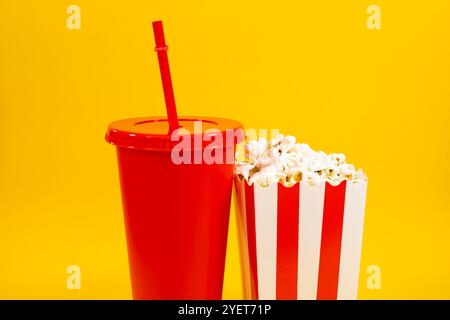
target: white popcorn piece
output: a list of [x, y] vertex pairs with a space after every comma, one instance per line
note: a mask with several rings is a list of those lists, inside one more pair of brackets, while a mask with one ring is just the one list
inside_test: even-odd
[[240, 163], [240, 165], [236, 166], [236, 170], [235, 171], [236, 175], [238, 175], [240, 179], [243, 179], [248, 180], [250, 176], [250, 172], [255, 168], [255, 165], [250, 164], [246, 163]]
[[354, 165], [346, 163], [346, 158], [344, 154], [340, 153], [332, 153], [328, 155], [322, 151], [314, 151], [306, 143], [297, 143], [296, 138], [293, 136], [279, 134], [274, 138], [268, 141], [264, 138], [248, 141], [245, 146], [246, 160], [241, 162], [237, 161], [235, 172], [242, 179], [247, 180], [250, 184], [255, 183], [265, 187], [273, 183], [280, 182], [287, 186], [291, 186], [300, 181], [305, 181], [312, 185], [315, 185], [321, 182], [326, 181], [333, 185], [339, 185], [343, 180], [347, 180], [353, 183], [360, 183], [366, 181], [367, 177], [361, 169], [356, 170]]
[[249, 180], [248, 180], [250, 184], [255, 183], [257, 183], [262, 186], [265, 187], [269, 186], [270, 184], [278, 182], [280, 178], [277, 175], [277, 170], [275, 169], [271, 166], [269, 166], [264, 169], [264, 170], [257, 172], [251, 176]]

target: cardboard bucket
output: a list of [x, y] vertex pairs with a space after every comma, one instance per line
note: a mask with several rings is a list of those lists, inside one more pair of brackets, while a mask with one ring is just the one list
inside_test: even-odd
[[326, 182], [313, 186], [305, 182], [296, 183], [293, 187], [286, 187], [280, 183], [264, 187], [257, 184], [251, 185], [235, 176], [235, 193], [238, 233], [244, 285], [245, 298], [266, 300], [277, 299], [322, 299], [326, 300], [343, 299], [357, 299], [367, 182], [356, 184], [345, 180], [336, 187]]

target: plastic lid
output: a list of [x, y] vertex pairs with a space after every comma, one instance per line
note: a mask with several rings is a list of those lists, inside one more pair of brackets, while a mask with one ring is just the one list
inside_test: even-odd
[[[193, 138], [197, 138], [202, 140], [201, 148], [205, 148], [218, 138], [217, 135], [222, 135], [223, 146], [233, 145], [244, 140], [243, 127], [240, 122], [228, 119], [211, 117], [204, 117], [184, 116], [179, 118], [179, 122], [180, 128], [175, 131], [180, 137], [171, 142], [171, 134], [169, 134], [169, 127], [167, 117], [144, 117], [119, 120], [111, 123], [108, 128], [105, 138], [107, 142], [120, 147], [135, 149], [152, 150], [170, 150], [181, 141], [182, 136], [189, 135]], [[192, 143], [192, 149], [194, 149], [194, 143]], [[242, 129], [237, 132], [236, 129]]]

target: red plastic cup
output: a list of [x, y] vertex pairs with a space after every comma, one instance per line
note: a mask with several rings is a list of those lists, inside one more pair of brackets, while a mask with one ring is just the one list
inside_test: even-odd
[[[137, 299], [221, 299], [223, 283], [231, 196], [233, 181], [233, 163], [195, 164], [176, 164], [172, 161], [171, 152], [177, 141], [171, 141], [167, 119], [159, 117], [118, 120], [110, 124], [105, 140], [117, 146], [117, 151], [128, 251], [133, 297]], [[193, 135], [194, 121], [202, 121], [202, 134], [209, 129], [216, 129], [215, 133], [208, 133], [209, 137], [222, 135], [223, 144], [215, 149], [221, 149], [225, 158], [226, 152], [231, 152], [234, 158], [235, 146], [240, 140], [226, 141], [226, 130], [233, 130], [243, 128], [239, 122], [226, 119], [202, 117], [181, 117], [179, 121], [180, 126], [190, 132], [189, 137], [192, 142], [197, 136]], [[194, 153], [202, 153], [210, 142], [204, 142], [200, 145], [193, 146], [189, 151], [194, 161]]]

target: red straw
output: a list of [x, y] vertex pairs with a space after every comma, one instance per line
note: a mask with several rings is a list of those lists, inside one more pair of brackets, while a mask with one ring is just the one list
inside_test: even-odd
[[164, 34], [163, 30], [162, 21], [153, 21], [153, 28], [155, 40], [156, 45], [155, 50], [157, 52], [160, 69], [160, 71], [163, 87], [165, 100], [170, 132], [171, 132], [179, 127], [178, 119], [171, 78], [169, 65], [167, 53], [168, 48], [165, 42]]

